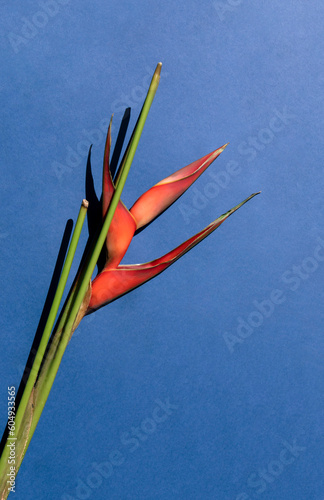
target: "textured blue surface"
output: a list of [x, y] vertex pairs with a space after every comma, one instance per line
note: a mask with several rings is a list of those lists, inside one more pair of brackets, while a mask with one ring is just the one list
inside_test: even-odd
[[208, 238], [159, 277], [84, 320], [69, 345], [44, 412], [17, 479], [16, 499], [121, 499], [288, 500], [323, 500], [323, 293], [324, 259], [323, 179], [323, 2], [294, 0], [264, 2], [240, 0], [165, 2], [28, 0], [1, 5], [1, 183], [2, 212], [0, 230], [2, 291], [0, 421], [3, 428], [6, 421], [7, 385], [18, 387], [44, 301], [67, 218], [76, 216], [83, 195], [87, 147], [93, 142], [93, 171], [99, 192], [105, 127], [114, 112], [114, 140], [125, 107], [132, 106], [131, 127], [135, 122], [156, 62], [163, 61], [161, 81], [122, 198], [128, 206], [147, 188], [176, 170], [229, 141], [229, 147], [183, 197], [131, 243], [126, 262], [142, 262], [162, 255], [256, 190], [263, 193], [235, 214]]

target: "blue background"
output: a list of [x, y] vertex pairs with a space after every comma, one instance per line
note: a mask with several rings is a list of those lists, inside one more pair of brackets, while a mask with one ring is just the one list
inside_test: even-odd
[[[247, 0], [137, 2], [93, 0], [41, 2], [28, 0], [1, 6], [1, 177], [0, 270], [2, 279], [0, 420], [4, 428], [6, 420], [7, 385], [18, 387], [46, 295], [66, 220], [76, 217], [84, 191], [86, 150], [93, 141], [93, 170], [98, 193], [100, 186], [104, 133], [109, 116], [114, 113], [113, 141], [126, 106], [132, 106], [131, 128], [135, 122], [157, 61], [163, 61], [161, 81], [122, 198], [129, 207], [141, 193], [174, 171], [229, 141], [229, 147], [183, 197], [132, 242], [124, 262], [144, 262], [167, 252], [252, 193], [262, 189], [262, 194], [243, 207], [202, 243], [156, 279], [83, 320], [65, 354], [53, 389], [17, 480], [16, 499], [220, 499], [323, 500], [323, 289], [324, 255], [322, 135], [323, 91], [323, 2], [294, 0], [263, 2]], [[172, 405], [162, 422], [154, 423], [158, 401]], [[95, 465], [111, 461], [115, 464], [106, 478], [95, 472]], [[142, 427], [141, 438], [129, 439], [135, 427]]]

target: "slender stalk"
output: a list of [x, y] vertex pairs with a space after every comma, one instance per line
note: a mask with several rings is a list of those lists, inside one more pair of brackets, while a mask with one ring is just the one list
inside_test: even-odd
[[156, 68], [140, 115], [134, 132], [120, 176], [99, 236], [89, 256], [88, 260], [69, 301], [63, 313], [51, 346], [35, 387], [35, 392], [31, 395], [34, 405], [29, 431], [18, 468], [28, 447], [44, 407], [52, 386], [68, 342], [75, 327], [75, 321], [81, 306], [87, 293], [93, 272], [106, 239], [108, 231], [123, 190], [149, 111], [159, 84], [162, 63], [159, 63]]
[[[88, 202], [83, 200], [78, 216], [64, 264], [56, 291], [44, 329], [38, 349], [25, 387], [15, 416], [14, 425], [14, 437], [17, 438], [30, 397], [39, 371], [50, 336], [59, 308], [67, 281], [85, 218], [88, 206]], [[0, 476], [2, 485], [3, 472], [7, 470], [8, 464], [9, 449], [8, 438], [0, 460]]]
[[59, 282], [49, 314], [44, 330], [31, 371], [28, 378], [27, 382], [16, 416], [16, 430], [19, 431], [21, 417], [27, 405], [28, 400], [36, 379], [50, 336], [59, 308], [63, 295], [72, 264], [88, 208], [88, 204], [87, 200], [83, 200], [80, 209], [70, 244]]
[[158, 87], [162, 65], [161, 61], [157, 66], [151, 82], [151, 84], [147, 96], [145, 100], [139, 117], [137, 122], [129, 144], [128, 144], [123, 161], [117, 173], [115, 182], [116, 186], [117, 186], [121, 178], [123, 170], [127, 167], [127, 163], [133, 161], [134, 155], [139, 141], [146, 118]]

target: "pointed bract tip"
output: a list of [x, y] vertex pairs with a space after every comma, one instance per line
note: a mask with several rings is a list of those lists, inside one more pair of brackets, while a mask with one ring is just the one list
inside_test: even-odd
[[219, 149], [215, 151], [218, 151], [223, 152], [226, 148], [228, 146], [229, 142], [225, 144], [219, 148], [217, 148]]
[[218, 220], [224, 220], [226, 219], [240, 208], [254, 197], [260, 193], [261, 192], [259, 192], [251, 194], [248, 198], [247, 198], [240, 203], [234, 207], [230, 209], [230, 210], [223, 214], [211, 224], [213, 224]]
[[161, 74], [162, 62], [159, 62], [156, 67], [155, 73], [156, 75], [160, 75]]
[[220, 147], [213, 151], [210, 155], [215, 157], [215, 158], [219, 156], [225, 149], [229, 143], [226, 143], [226, 144]]
[[82, 205], [83, 207], [88, 208], [89, 207], [89, 203], [88, 200], [84, 199], [82, 201]]

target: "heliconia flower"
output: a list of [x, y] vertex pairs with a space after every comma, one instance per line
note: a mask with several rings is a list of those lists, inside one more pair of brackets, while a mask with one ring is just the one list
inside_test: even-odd
[[[127, 209], [120, 199], [145, 123], [159, 83], [162, 63], [157, 63], [144, 103], [122, 161], [117, 171], [116, 167], [125, 137], [131, 109], [126, 110], [124, 124], [118, 135], [113, 157], [110, 163], [111, 135], [111, 121], [108, 130], [104, 158], [101, 203], [96, 197], [91, 170], [90, 149], [87, 163], [86, 184], [86, 193], [88, 200], [83, 200], [79, 212], [66, 256], [38, 346], [14, 419], [7, 427], [3, 451], [0, 455], [0, 499], [5, 500], [12, 488], [8, 488], [10, 446], [14, 438], [16, 447], [15, 476], [19, 469], [35, 430], [54, 381], [64, 353], [74, 331], [85, 314], [89, 314], [141, 285], [161, 273], [216, 229], [234, 212], [258, 193], [253, 194], [241, 203], [219, 217], [202, 230], [160, 258], [142, 264], [126, 265], [121, 263], [134, 235], [145, 228], [179, 198], [224, 150], [227, 144], [172, 174], [156, 184], [138, 198], [131, 208]], [[56, 319], [86, 215], [88, 216], [89, 238], [77, 274], [55, 326]], [[97, 264], [98, 270], [96, 278], [92, 281], [92, 275]]]
[[[192, 248], [224, 222], [228, 217], [256, 194], [252, 195], [241, 203], [218, 218], [201, 231], [184, 242], [170, 252], [159, 258], [147, 263], [130, 265], [121, 265], [120, 263], [125, 254], [136, 231], [146, 226], [162, 213], [186, 191], [191, 185], [224, 150], [227, 145], [227, 144], [174, 173], [156, 184], [142, 195], [129, 210], [125, 206], [120, 200], [109, 229], [106, 240], [106, 246], [107, 258], [105, 267], [92, 282], [91, 291], [91, 296], [87, 312], [88, 314], [139, 286], [159, 274]], [[105, 216], [115, 189], [109, 166], [111, 139], [110, 127], [109, 125], [104, 157], [102, 207], [102, 216]]]

